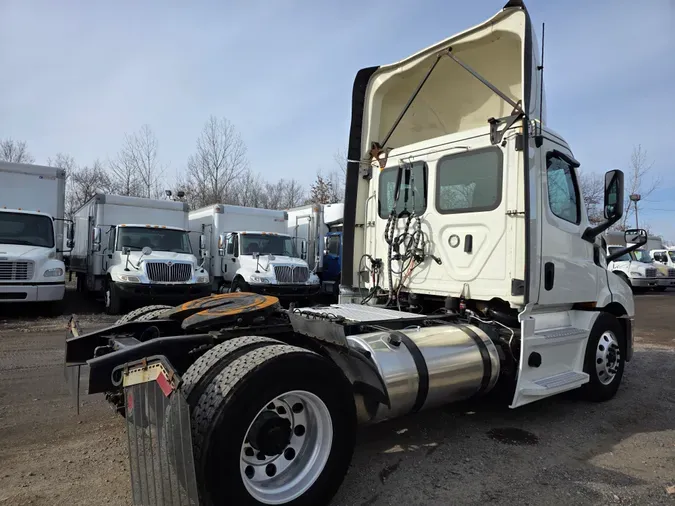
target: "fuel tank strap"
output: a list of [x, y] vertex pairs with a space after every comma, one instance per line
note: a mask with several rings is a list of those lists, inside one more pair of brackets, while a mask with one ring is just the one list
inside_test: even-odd
[[403, 333], [395, 330], [387, 330], [392, 338], [400, 340], [408, 350], [416, 366], [418, 374], [418, 388], [416, 398], [410, 413], [418, 412], [424, 405], [426, 401], [429, 389], [429, 374], [426, 362], [419, 348], [410, 337]]
[[476, 395], [480, 395], [486, 391], [490, 382], [492, 374], [492, 364], [490, 355], [487, 346], [481, 337], [476, 334], [472, 329], [465, 325], [458, 324], [457, 327], [473, 339], [480, 353], [483, 364], [483, 375], [479, 389]]

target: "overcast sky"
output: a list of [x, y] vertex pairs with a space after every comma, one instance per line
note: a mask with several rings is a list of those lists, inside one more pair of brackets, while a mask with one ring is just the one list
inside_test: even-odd
[[[26, 141], [38, 164], [60, 151], [73, 155], [80, 165], [115, 155], [125, 135], [148, 123], [159, 138], [160, 157], [174, 175], [194, 150], [196, 138], [209, 114], [226, 117], [237, 127], [248, 147], [251, 167], [268, 178], [295, 177], [306, 183], [318, 168], [333, 170], [333, 153], [347, 145], [351, 91], [354, 74], [362, 67], [393, 62], [494, 15], [506, 0], [413, 0], [317, 2], [302, 0], [192, 1], [150, 0], [117, 2], [0, 0], [0, 137]], [[531, 0], [526, 2], [536, 26], [546, 21], [546, 81], [549, 125], [566, 137], [584, 170], [602, 172], [612, 168], [627, 169], [632, 146], [641, 142], [662, 178], [661, 189], [641, 206], [640, 220], [675, 241], [675, 165], [673, 153], [675, 130], [675, 0], [622, 1], [618, 0], [572, 1]]]

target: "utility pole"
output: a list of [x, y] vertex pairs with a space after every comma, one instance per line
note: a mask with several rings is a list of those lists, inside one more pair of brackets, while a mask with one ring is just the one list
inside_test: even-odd
[[634, 202], [636, 218], [636, 229], [640, 228], [639, 227], [638, 212], [638, 203], [641, 199], [641, 195], [639, 194], [631, 194], [629, 198], [630, 198], [630, 201]]

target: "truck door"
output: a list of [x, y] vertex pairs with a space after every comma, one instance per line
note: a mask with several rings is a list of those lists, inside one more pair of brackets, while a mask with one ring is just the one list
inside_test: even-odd
[[238, 234], [234, 233], [229, 235], [227, 240], [225, 254], [223, 258], [223, 279], [227, 282], [231, 283], [235, 274], [240, 267], [239, 256], [239, 243]]
[[340, 279], [341, 267], [342, 234], [341, 232], [340, 232], [330, 232], [327, 236], [325, 253], [323, 259], [322, 279], [325, 280], [331, 281]]
[[538, 298], [539, 305], [571, 304], [581, 302], [595, 302], [597, 298], [599, 277], [605, 274], [604, 269], [594, 263], [593, 243], [582, 239], [582, 235], [588, 224], [585, 207], [580, 194], [577, 173], [578, 162], [576, 162], [567, 148], [548, 138], [544, 138], [544, 142], [539, 152], [541, 172], [541, 249], [540, 282]]

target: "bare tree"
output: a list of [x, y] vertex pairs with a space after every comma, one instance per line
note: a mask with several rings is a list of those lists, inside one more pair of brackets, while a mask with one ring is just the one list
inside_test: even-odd
[[35, 158], [28, 152], [26, 141], [15, 141], [10, 138], [8, 139], [0, 140], [0, 160], [8, 162], [29, 164], [35, 162]]
[[284, 195], [284, 209], [289, 209], [301, 205], [306, 198], [306, 190], [297, 180], [293, 179], [285, 182]]
[[630, 160], [630, 164], [625, 179], [625, 194], [624, 215], [621, 225], [622, 229], [630, 228], [629, 223], [630, 219], [635, 215], [635, 206], [638, 204], [633, 202], [629, 199], [631, 194], [640, 194], [640, 202], [648, 201], [649, 197], [658, 187], [661, 181], [659, 176], [652, 176], [653, 161], [648, 161], [647, 151], [641, 145], [637, 145], [633, 149]]
[[603, 208], [604, 200], [604, 181], [603, 177], [596, 173], [584, 172], [580, 174], [579, 183], [583, 199], [587, 212], [589, 220], [592, 224], [598, 224], [604, 220], [604, 212]]
[[97, 192], [111, 192], [113, 185], [100, 160], [96, 160], [91, 166], [86, 166], [73, 170], [70, 177], [66, 208], [66, 214], [70, 219], [74, 213], [78, 209]]
[[147, 124], [142, 126], [140, 130], [130, 135], [125, 135], [124, 144], [114, 160], [110, 164], [115, 185], [118, 192], [124, 195], [140, 196], [148, 198], [157, 198], [160, 194], [159, 183], [164, 172], [164, 168], [158, 160], [158, 141], [151, 128]]
[[308, 203], [321, 204], [327, 204], [337, 202], [334, 188], [330, 179], [325, 177], [319, 172], [317, 174], [315, 182], [311, 184], [309, 194]]
[[233, 125], [225, 118], [218, 119], [212, 115], [207, 121], [197, 141], [196, 153], [189, 157], [186, 174], [183, 180], [193, 206], [200, 207], [217, 203], [227, 203], [236, 197], [235, 181], [244, 174], [248, 167], [245, 144]]

